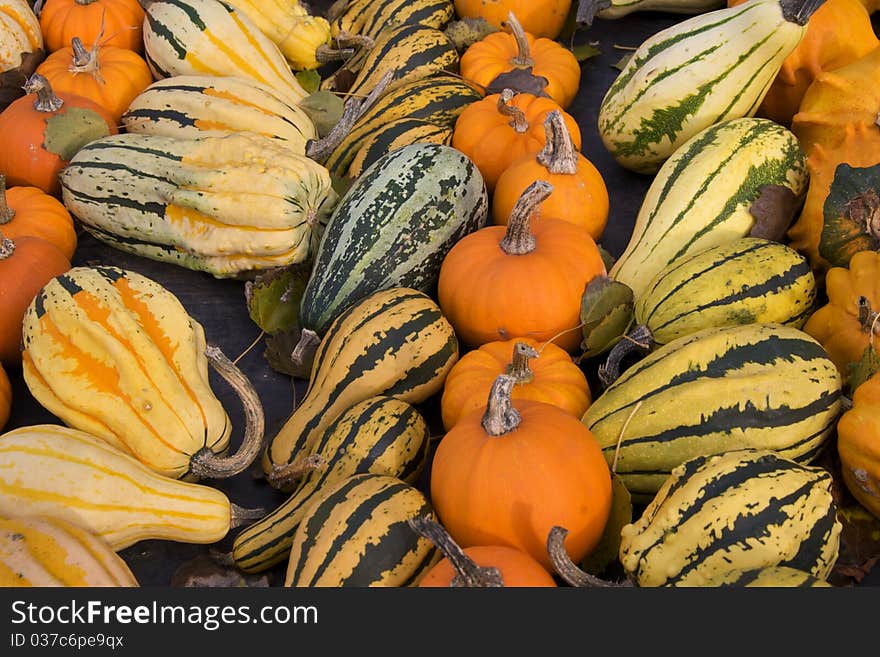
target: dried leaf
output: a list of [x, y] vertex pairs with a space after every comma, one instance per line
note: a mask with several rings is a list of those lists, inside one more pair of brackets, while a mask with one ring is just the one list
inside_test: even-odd
[[499, 31], [497, 27], [491, 24], [482, 17], [475, 18], [464, 18], [451, 22], [444, 31], [447, 37], [452, 41], [459, 53], [463, 53], [470, 46], [492, 33]]
[[311, 69], [307, 70], [298, 71], [295, 76], [297, 80], [303, 88], [309, 95], [315, 93], [319, 90], [322, 79], [317, 70]]
[[593, 43], [584, 43], [572, 48], [572, 52], [575, 56], [578, 62], [583, 62], [602, 53]]
[[612, 501], [610, 513], [600, 542], [581, 563], [581, 568], [592, 575], [600, 575], [606, 571], [608, 567], [617, 561], [619, 553], [621, 538], [621, 531], [625, 525], [630, 524], [633, 519], [633, 506], [630, 494], [623, 482], [621, 477], [612, 472]]
[[582, 347], [584, 352], [582, 358], [591, 358], [611, 349], [628, 331], [634, 319], [634, 300], [631, 288], [607, 276], [600, 276], [595, 278], [588, 284], [582, 297], [580, 316], [583, 336]]
[[344, 100], [331, 91], [316, 91], [308, 96], [299, 103], [299, 107], [306, 112], [314, 124], [320, 137], [326, 136], [339, 121], [342, 116], [344, 105]]
[[628, 63], [633, 56], [634, 52], [627, 52], [612, 66], [621, 71], [625, 69]]
[[263, 331], [269, 335], [298, 328], [299, 306], [302, 295], [311, 272], [311, 266], [299, 264], [275, 269], [260, 274], [245, 284], [245, 298], [250, 317]]
[[537, 96], [550, 97], [545, 91], [548, 81], [546, 77], [534, 75], [532, 71], [532, 67], [525, 67], [523, 68], [516, 68], [510, 71], [502, 73], [495, 77], [491, 83], [486, 87], [486, 95], [501, 93], [506, 88], [507, 88], [519, 93], [528, 93]]
[[45, 58], [45, 52], [39, 48], [36, 52], [22, 53], [22, 61], [18, 67], [0, 73], [0, 111], [3, 111], [11, 103], [24, 95], [23, 87], [28, 78], [33, 74], [37, 67]]
[[301, 332], [299, 328], [287, 330], [266, 337], [264, 355], [270, 367], [277, 372], [301, 379], [308, 380], [311, 372], [312, 359], [308, 357], [307, 362], [298, 362], [292, 356], [300, 340]]
[[847, 380], [847, 388], [850, 393], [854, 392], [856, 388], [876, 373], [880, 371], [880, 356], [870, 344], [865, 350], [858, 362], [850, 364]]
[[783, 185], [765, 185], [759, 188], [759, 196], [751, 205], [749, 210], [756, 221], [749, 235], [779, 242], [784, 239], [786, 232], [794, 217], [798, 208], [798, 198], [791, 189]]
[[240, 587], [269, 587], [268, 575], [246, 575], [236, 568], [233, 563], [224, 563], [219, 559], [209, 554], [203, 554], [181, 564], [174, 573], [170, 583], [171, 587], [216, 587], [221, 588]]

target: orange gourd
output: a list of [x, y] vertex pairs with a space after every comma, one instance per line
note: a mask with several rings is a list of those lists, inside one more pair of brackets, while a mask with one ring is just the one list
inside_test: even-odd
[[77, 243], [77, 237], [72, 217], [65, 207], [60, 201], [37, 188], [22, 186], [6, 188], [5, 177], [0, 173], [0, 229], [8, 239], [28, 235], [38, 237], [55, 245], [68, 259], [72, 259]]
[[574, 352], [581, 342], [580, 321], [581, 300], [586, 284], [596, 276], [607, 273], [597, 244], [583, 227], [549, 216], [542, 216], [537, 213], [539, 205], [552, 191], [552, 185], [544, 181], [535, 181], [523, 194], [514, 209], [507, 226], [487, 226], [465, 236], [452, 247], [442, 262], [438, 282], [438, 298], [441, 309], [464, 344], [473, 347], [497, 340], [527, 337], [541, 342], [552, 341], [566, 351]]
[[[861, 0], [826, 0], [810, 18], [806, 33], [800, 43], [786, 58], [757, 111], [757, 115], [770, 119], [788, 127], [797, 112], [804, 94], [812, 81], [823, 72], [843, 66], [865, 55], [878, 45], [878, 39], [873, 30], [869, 14]], [[740, 4], [746, 0], [728, 0], [729, 7]]]
[[39, 19], [46, 47], [49, 53], [69, 45], [74, 37], [79, 37], [86, 43], [94, 43], [102, 38], [101, 44], [130, 49], [139, 53], [144, 52], [143, 33], [144, 11], [137, 0], [46, 0], [42, 8]]
[[462, 18], [483, 18], [491, 24], [500, 29], [511, 11], [515, 13], [526, 31], [536, 36], [554, 39], [561, 34], [573, 0], [455, 0], [454, 4], [457, 15]]
[[518, 338], [513, 340], [488, 342], [462, 356], [450, 371], [445, 380], [441, 400], [441, 416], [444, 427], [448, 432], [466, 413], [484, 408], [492, 385], [499, 374], [507, 374], [515, 378], [515, 384], [511, 394], [513, 399], [528, 399], [552, 404], [580, 419], [591, 403], [591, 392], [585, 375], [567, 352], [551, 342], [542, 344], [529, 338]]
[[567, 108], [573, 101], [579, 89], [581, 74], [580, 65], [572, 52], [556, 41], [546, 38], [537, 38], [524, 30], [512, 11], [505, 23], [511, 32], [494, 32], [468, 47], [461, 57], [459, 65], [461, 76], [485, 88], [490, 86], [499, 75], [519, 70], [530, 70], [533, 75], [545, 78], [547, 83], [543, 91], [563, 108]]
[[106, 110], [89, 99], [70, 94], [55, 94], [44, 76], [34, 73], [25, 85], [26, 95], [16, 100], [0, 113], [0, 139], [4, 140], [0, 152], [0, 170], [9, 185], [33, 186], [60, 198], [60, 183], [58, 174], [80, 148], [93, 140], [118, 132], [116, 123]]
[[855, 390], [852, 400], [852, 407], [841, 416], [837, 426], [837, 448], [841, 464], [841, 471], [845, 485], [855, 499], [874, 515], [880, 518], [880, 373], [876, 373]]
[[510, 400], [511, 390], [515, 383], [513, 377], [501, 374], [492, 386], [485, 412], [475, 411], [468, 414], [441, 439], [433, 460], [430, 478], [431, 500], [440, 521], [455, 541], [464, 548], [479, 545], [507, 545], [527, 552], [547, 569], [552, 568], [546, 546], [547, 536], [554, 525], [562, 525], [570, 529], [564, 545], [571, 558], [579, 563], [599, 542], [609, 515], [611, 502], [611, 480], [609, 468], [593, 435], [582, 422], [553, 405], [529, 400]]
[[0, 431], [2, 431], [9, 419], [11, 411], [12, 395], [11, 383], [5, 370], [1, 362], [0, 365]]
[[499, 94], [492, 94], [467, 106], [456, 119], [451, 145], [466, 154], [480, 170], [488, 191], [492, 192], [501, 173], [515, 161], [529, 155], [533, 156], [544, 148], [546, 141], [544, 122], [551, 111], [557, 110], [561, 111], [575, 148], [581, 149], [581, 134], [577, 122], [552, 99], [505, 89]]
[[505, 225], [518, 198], [529, 184], [538, 179], [545, 180], [553, 185], [554, 190], [542, 205], [542, 212], [546, 215], [565, 220], [585, 227], [593, 238], [598, 241], [602, 235], [606, 226], [609, 212], [609, 194], [603, 177], [596, 167], [574, 147], [566, 125], [559, 111], [555, 110], [548, 114], [544, 124], [546, 139], [545, 147], [536, 156], [528, 155], [514, 162], [501, 173], [495, 186], [492, 203], [493, 220], [496, 224]]
[[70, 45], [53, 52], [37, 67], [36, 72], [46, 77], [56, 93], [68, 93], [87, 98], [106, 109], [116, 124], [136, 96], [152, 83], [152, 75], [146, 62], [140, 55], [129, 49], [95, 43], [91, 49], [87, 49], [79, 37], [74, 37]]
[[69, 270], [71, 266], [70, 262], [60, 250], [51, 243], [36, 237], [24, 236], [11, 239], [4, 237], [0, 228], [0, 362], [6, 365], [19, 365], [21, 361], [22, 322], [27, 308], [36, 295], [50, 279]]

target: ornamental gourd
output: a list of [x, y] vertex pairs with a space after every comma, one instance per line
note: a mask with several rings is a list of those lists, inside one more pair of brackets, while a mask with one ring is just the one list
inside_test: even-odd
[[144, 11], [137, 0], [45, 0], [40, 15], [40, 25], [49, 53], [69, 45], [73, 37], [79, 36], [85, 43], [91, 44], [100, 40], [102, 44], [129, 49], [141, 54], [144, 48], [143, 37]]
[[[215, 347], [207, 347], [203, 327], [191, 316], [173, 294], [158, 283], [138, 273], [113, 267], [76, 267], [48, 282], [29, 306], [23, 322], [23, 378], [35, 399], [70, 427], [86, 431], [136, 459], [154, 471], [170, 478], [219, 478], [232, 476], [246, 469], [260, 451], [264, 423], [261, 403], [248, 379]], [[245, 407], [245, 435], [235, 455], [222, 456], [229, 448], [232, 429], [228, 415], [212, 390], [208, 375], [208, 362], [237, 391]]]
[[876, 373], [854, 390], [852, 408], [842, 415], [837, 427], [838, 436], [837, 449], [841, 464], [841, 470], [846, 487], [859, 502], [874, 515], [880, 518], [880, 373]]
[[27, 0], [0, 0], [0, 73], [14, 69], [22, 63], [22, 54], [34, 52], [43, 48], [43, 38], [38, 20]]
[[78, 241], [72, 217], [61, 202], [36, 187], [20, 186], [6, 188], [5, 177], [0, 173], [0, 228], [6, 238], [14, 238], [27, 235], [41, 238], [57, 247], [69, 261], [73, 257]]
[[511, 12], [515, 13], [524, 29], [537, 37], [556, 39], [561, 33], [572, 4], [571, 0], [455, 0], [455, 7], [457, 15], [462, 18], [483, 18], [496, 27], [501, 28]]
[[[454, 17], [455, 10], [452, 0], [342, 0], [331, 4], [327, 13], [330, 20], [332, 36], [342, 42], [348, 42], [353, 37], [364, 37], [374, 40], [384, 28], [390, 24], [418, 23], [442, 30]], [[352, 41], [356, 43], [362, 43], [364, 39]]]

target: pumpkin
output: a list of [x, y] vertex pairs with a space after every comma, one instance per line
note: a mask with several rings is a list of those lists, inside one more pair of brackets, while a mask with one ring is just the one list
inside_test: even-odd
[[527, 552], [548, 570], [552, 567], [546, 547], [546, 539], [553, 525], [562, 524], [570, 529], [564, 546], [573, 560], [580, 561], [597, 546], [609, 516], [611, 501], [611, 472], [590, 429], [568, 413], [550, 404], [529, 400], [510, 400], [515, 378], [500, 374], [491, 388], [485, 411], [473, 411], [461, 419], [440, 441], [433, 460], [430, 476], [431, 500], [440, 521], [455, 541], [465, 548], [478, 545], [507, 545]]
[[65, 93], [55, 94], [44, 76], [34, 73], [25, 85], [26, 95], [11, 103], [0, 115], [0, 134], [3, 138], [4, 145], [0, 152], [0, 173], [6, 176], [7, 184], [33, 186], [59, 198], [61, 189], [58, 174], [82, 146], [98, 138], [117, 133], [116, 123], [106, 110], [87, 98]]
[[854, 390], [852, 401], [852, 407], [843, 414], [837, 424], [837, 448], [840, 459], [842, 476], [846, 487], [857, 501], [874, 515], [880, 518], [880, 373], [876, 373]]
[[788, 230], [790, 245], [808, 258], [819, 282], [823, 280], [826, 271], [832, 266], [845, 267], [856, 252], [880, 249], [880, 130], [861, 124], [848, 124], [844, 130], [844, 137], [836, 148], [827, 148], [816, 144], [807, 159], [809, 182], [806, 198], [798, 219]]
[[585, 228], [550, 216], [539, 216], [532, 222], [539, 205], [552, 192], [553, 186], [544, 181], [536, 181], [523, 192], [506, 226], [487, 226], [465, 236], [452, 247], [442, 262], [438, 282], [439, 305], [460, 339], [466, 346], [477, 347], [491, 341], [528, 337], [541, 342], [551, 341], [571, 353], [581, 344], [580, 321], [581, 298], [588, 282], [606, 271], [599, 249]]
[[536, 38], [524, 30], [512, 11], [505, 22], [510, 32], [494, 32], [468, 47], [461, 57], [459, 65], [461, 76], [487, 89], [500, 74], [527, 72], [546, 79], [546, 86], [543, 91], [563, 108], [567, 108], [573, 101], [579, 89], [581, 74], [580, 65], [573, 53], [556, 41], [546, 38]]
[[542, 212], [550, 216], [584, 226], [597, 242], [605, 230], [609, 211], [609, 194], [603, 177], [596, 167], [575, 148], [562, 115], [557, 109], [549, 112], [544, 122], [546, 141], [544, 148], [536, 155], [528, 155], [514, 162], [501, 173], [495, 186], [492, 204], [493, 221], [497, 224], [505, 224], [517, 200], [527, 186], [537, 179], [545, 180], [553, 185], [554, 190], [542, 205]]
[[515, 13], [525, 30], [537, 37], [545, 37], [554, 39], [560, 35], [572, 4], [571, 0], [455, 0], [454, 4], [457, 15], [462, 18], [482, 18], [500, 30], [511, 12]]
[[52, 52], [70, 44], [72, 38], [78, 36], [86, 43], [93, 44], [103, 37], [101, 44], [129, 49], [139, 53], [143, 52], [143, 33], [144, 11], [137, 0], [46, 0], [42, 8], [39, 19], [47, 51]]
[[[832, 70], [845, 65], [865, 55], [879, 44], [872, 27], [870, 17], [861, 0], [827, 0], [810, 16], [806, 33], [800, 43], [786, 58], [757, 111], [757, 115], [771, 119], [785, 126], [789, 126], [810, 83], [824, 71]], [[728, 0], [728, 6], [740, 5], [746, 0]]]
[[419, 516], [408, 519], [408, 524], [419, 534], [433, 542], [445, 556], [422, 575], [418, 582], [418, 587], [556, 587], [556, 583], [551, 574], [532, 556], [519, 549], [503, 545], [479, 545], [462, 549], [439, 523], [426, 516]]
[[9, 419], [11, 411], [12, 395], [11, 383], [5, 370], [1, 362], [0, 365], [0, 431], [2, 431]]
[[567, 352], [551, 342], [542, 344], [528, 337], [508, 340], [488, 342], [462, 356], [450, 371], [445, 380], [441, 400], [441, 414], [444, 427], [448, 432], [466, 413], [484, 408], [491, 387], [498, 375], [503, 373], [514, 377], [515, 384], [511, 394], [513, 399], [528, 399], [552, 404], [578, 418], [582, 417], [591, 403], [591, 392], [586, 377]]
[[59, 249], [49, 242], [33, 236], [23, 236], [12, 239], [4, 237], [0, 229], [0, 362], [7, 365], [18, 365], [21, 361], [22, 322], [29, 304], [48, 281], [70, 269], [71, 263]]
[[9, 71], [21, 65], [23, 54], [34, 52], [43, 48], [43, 39], [38, 20], [27, 0], [0, 0], [0, 72]]
[[858, 362], [869, 347], [880, 355], [880, 323], [877, 318], [880, 313], [880, 253], [870, 249], [853, 254], [848, 267], [832, 267], [826, 274], [825, 287], [828, 300], [809, 317], [803, 330], [821, 343], [845, 380], [852, 365]]
[[36, 72], [46, 77], [56, 93], [69, 93], [87, 98], [106, 109], [117, 125], [134, 98], [153, 82], [152, 75], [146, 62], [140, 55], [129, 49], [95, 43], [91, 49], [87, 49], [79, 37], [74, 37], [70, 45], [52, 52], [37, 68]]
[[527, 93], [518, 93], [505, 88], [501, 93], [489, 95], [467, 106], [456, 119], [452, 139], [452, 146], [465, 153], [476, 164], [484, 179], [488, 191], [492, 192], [501, 173], [515, 161], [528, 155], [534, 155], [541, 151], [547, 141], [544, 123], [550, 111], [557, 110], [563, 111], [563, 118], [571, 136], [572, 143], [578, 151], [581, 147], [581, 134], [577, 123], [573, 117], [565, 112], [552, 99]]
[[36, 236], [55, 245], [68, 259], [72, 259], [77, 243], [77, 237], [72, 217], [60, 201], [35, 187], [19, 186], [6, 189], [5, 177], [0, 173], [0, 229], [8, 239], [26, 235]]
[[797, 137], [805, 153], [809, 156], [817, 143], [827, 150], [837, 148], [844, 137], [847, 125], [865, 125], [873, 132], [880, 133], [878, 122], [880, 111], [880, 45], [865, 56], [837, 69], [820, 74], [812, 83], [804, 95], [797, 113], [792, 120], [792, 130]]

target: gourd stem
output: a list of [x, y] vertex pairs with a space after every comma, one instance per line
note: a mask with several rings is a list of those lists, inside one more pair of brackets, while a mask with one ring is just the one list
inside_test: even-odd
[[546, 181], [538, 180], [527, 187], [518, 199], [511, 212], [505, 234], [500, 243], [501, 248], [507, 255], [523, 255], [533, 252], [536, 247], [536, 241], [530, 227], [530, 220], [532, 215], [537, 209], [538, 205], [552, 193], [554, 187]]
[[864, 333], [873, 333], [877, 320], [878, 312], [874, 312], [869, 299], [863, 295], [858, 298], [858, 317], [861, 328]]
[[375, 45], [375, 40], [371, 37], [366, 35], [356, 34], [345, 31], [340, 31], [335, 38], [336, 44], [343, 47], [346, 46], [350, 46], [354, 48], [369, 49]]
[[784, 19], [802, 26], [807, 25], [811, 16], [824, 4], [825, 0], [779, 0], [782, 13]]
[[510, 104], [511, 101], [516, 94], [514, 90], [505, 87], [500, 93], [497, 105], [498, 111], [502, 114], [511, 118], [509, 124], [516, 132], [521, 134], [527, 132], [529, 125], [525, 114], [521, 109]]
[[306, 153], [308, 157], [322, 164], [342, 142], [357, 122], [385, 91], [393, 78], [394, 72], [389, 70], [382, 77], [371, 91], [362, 100], [354, 97], [350, 98], [345, 104], [341, 118], [329, 133], [323, 138], [316, 140], [309, 140], [306, 146]]
[[91, 4], [97, 0], [75, 0], [75, 4], [83, 6], [87, 6]]
[[253, 462], [262, 449], [265, 431], [265, 420], [263, 408], [258, 395], [252, 384], [243, 372], [224, 355], [220, 349], [214, 346], [208, 346], [205, 352], [211, 365], [238, 394], [245, 411], [245, 425], [244, 436], [237, 452], [230, 456], [220, 456], [204, 446], [191, 457], [190, 470], [197, 478], [228, 478], [246, 470]]
[[233, 529], [241, 526], [261, 519], [269, 512], [264, 508], [245, 508], [231, 502], [230, 524], [230, 528]]
[[317, 333], [304, 327], [301, 331], [300, 337], [291, 354], [291, 359], [296, 368], [300, 369], [313, 358], [321, 341]]
[[538, 357], [539, 355], [536, 349], [524, 342], [516, 342], [513, 351], [512, 362], [506, 367], [506, 374], [513, 377], [517, 384], [523, 384], [531, 382], [535, 376], [529, 366], [529, 359]]
[[451, 564], [457, 573], [451, 582], [451, 587], [503, 587], [504, 583], [500, 570], [495, 567], [482, 567], [469, 557], [440, 524], [426, 516], [419, 516], [407, 518], [407, 523], [416, 533], [434, 543]]
[[15, 210], [8, 205], [6, 197], [6, 182], [5, 175], [0, 174], [0, 226], [9, 223], [15, 217]]
[[23, 87], [26, 94], [36, 93], [37, 97], [33, 105], [35, 110], [43, 112], [54, 112], [59, 110], [65, 102], [54, 93], [47, 79], [43, 76], [37, 73], [33, 73], [28, 79]]
[[354, 55], [356, 51], [354, 48], [332, 48], [326, 44], [322, 44], [316, 48], [315, 56], [318, 62], [323, 64], [348, 59]]
[[498, 437], [514, 430], [521, 424], [521, 417], [519, 413], [511, 404], [511, 393], [516, 381], [512, 376], [501, 374], [495, 379], [489, 394], [487, 407], [481, 422], [483, 428], [489, 436]]
[[621, 582], [612, 582], [599, 578], [580, 569], [570, 558], [564, 546], [564, 539], [568, 534], [568, 530], [560, 526], [554, 526], [549, 533], [547, 541], [547, 548], [551, 563], [559, 576], [570, 586], [584, 588], [623, 588], [632, 587], [632, 583], [628, 580]]
[[547, 116], [544, 122], [546, 141], [544, 148], [536, 156], [538, 163], [545, 167], [552, 174], [576, 174], [578, 169], [578, 153], [575, 148], [561, 112], [553, 109]]
[[11, 239], [7, 238], [0, 231], [0, 261], [4, 260], [10, 257], [14, 254], [15, 250], [15, 243]]
[[530, 53], [529, 43], [524, 29], [512, 11], [510, 11], [506, 22], [516, 43], [518, 52], [516, 56], [511, 59], [511, 63], [518, 67], [527, 67], [535, 65]]
[[86, 48], [81, 39], [77, 35], [71, 39], [71, 45], [73, 52], [73, 67], [77, 70], [81, 70], [92, 62], [92, 51]]
[[312, 454], [308, 456], [300, 457], [289, 463], [284, 465], [273, 465], [272, 469], [267, 477], [268, 483], [277, 490], [286, 491], [292, 490], [295, 485], [300, 479], [326, 463], [326, 459], [320, 454]]
[[647, 352], [654, 344], [653, 334], [647, 325], [641, 324], [634, 328], [615, 344], [609, 353], [604, 364], [598, 368], [598, 376], [603, 385], [609, 387], [620, 375], [620, 366], [624, 358], [631, 353], [638, 351]]

